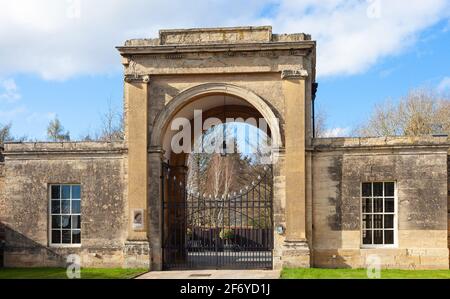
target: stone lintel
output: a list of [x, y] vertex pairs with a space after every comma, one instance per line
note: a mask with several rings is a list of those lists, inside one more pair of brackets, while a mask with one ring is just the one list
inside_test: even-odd
[[[131, 55], [139, 55], [150, 54], [154, 55], [163, 54], [198, 53], [207, 52], [205, 53], [225, 52], [229, 53], [238, 52], [271, 51], [300, 50], [304, 51], [303, 55], [309, 54], [311, 49], [315, 48], [315, 41], [304, 41], [286, 42], [271, 42], [249, 43], [217, 44], [201, 44], [203, 45], [193, 44], [167, 45], [148, 45], [128, 43], [124, 46], [120, 46], [116, 47], [122, 56]], [[122, 64], [126, 64], [130, 62], [123, 59]]]

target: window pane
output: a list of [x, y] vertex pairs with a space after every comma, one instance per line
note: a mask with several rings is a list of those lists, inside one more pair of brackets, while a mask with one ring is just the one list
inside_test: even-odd
[[363, 215], [363, 229], [371, 229], [372, 227], [372, 215]]
[[384, 228], [394, 228], [394, 215], [384, 215]]
[[394, 231], [392, 230], [385, 230], [384, 232], [385, 240], [385, 244], [394, 244]]
[[70, 244], [71, 242], [71, 231], [69, 230], [62, 230], [62, 243], [65, 244]]
[[52, 200], [51, 203], [51, 213], [54, 214], [59, 214], [61, 213], [60, 204], [60, 200]]
[[69, 229], [71, 228], [71, 216], [62, 216], [62, 228]]
[[73, 200], [72, 203], [72, 214], [80, 214], [80, 200]]
[[373, 196], [383, 196], [383, 183], [373, 183]]
[[76, 185], [72, 186], [72, 199], [80, 199], [81, 188], [79, 185]]
[[70, 191], [71, 187], [67, 185], [62, 185], [62, 196], [61, 194], [62, 199], [70, 199]]
[[60, 199], [60, 186], [58, 185], [52, 185], [51, 188], [51, 198], [54, 199]]
[[72, 216], [72, 228], [76, 229], [80, 229], [81, 228], [80, 223], [81, 220], [81, 216]]
[[381, 198], [374, 198], [373, 201], [374, 204], [373, 207], [375, 213], [382, 213], [383, 211], [383, 199]]
[[70, 212], [70, 200], [62, 200], [61, 202], [61, 206], [62, 214], [69, 214]]
[[384, 196], [394, 196], [394, 183], [392, 182], [388, 182], [384, 184]]
[[364, 198], [362, 201], [362, 209], [363, 213], [370, 213], [372, 210], [372, 199], [370, 198]]
[[386, 198], [385, 201], [385, 212], [392, 212], [393, 214], [394, 210], [394, 198]]
[[50, 219], [52, 228], [51, 233], [51, 243], [56, 244], [81, 244], [81, 216], [76, 214], [81, 214], [81, 185], [52, 185], [50, 190], [51, 194], [51, 201], [50, 205], [51, 213], [52, 214]]
[[373, 215], [374, 228], [383, 228], [383, 215]]
[[383, 244], [383, 231], [381, 230], [375, 230], [373, 231], [374, 237], [374, 244]]
[[80, 244], [81, 242], [81, 231], [79, 230], [73, 230], [72, 233], [72, 243], [75, 244]]
[[372, 196], [371, 187], [372, 184], [370, 183], [363, 183], [362, 186], [362, 196], [364, 197], [368, 197]]
[[372, 244], [372, 231], [370, 230], [364, 230], [363, 233], [363, 244]]
[[61, 216], [52, 216], [52, 228], [61, 228]]
[[57, 244], [61, 243], [61, 231], [59, 230], [52, 230], [51, 242]]

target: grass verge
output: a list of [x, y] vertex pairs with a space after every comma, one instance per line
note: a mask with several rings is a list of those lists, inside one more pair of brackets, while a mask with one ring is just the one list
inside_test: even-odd
[[[0, 268], [0, 279], [67, 279], [66, 270], [65, 268]], [[132, 269], [110, 268], [81, 268], [81, 279], [129, 279], [148, 271], [147, 269]]]
[[[367, 279], [368, 277], [366, 269], [326, 269], [312, 268], [308, 269], [300, 268], [285, 268], [281, 274], [281, 278], [290, 279]], [[381, 279], [450, 279], [450, 270], [406, 270], [384, 269], [381, 272]]]

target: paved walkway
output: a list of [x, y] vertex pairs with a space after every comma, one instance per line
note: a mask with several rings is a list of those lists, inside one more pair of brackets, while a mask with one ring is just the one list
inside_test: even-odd
[[276, 270], [188, 270], [184, 271], [151, 271], [136, 278], [138, 279], [278, 279], [280, 276], [280, 271]]

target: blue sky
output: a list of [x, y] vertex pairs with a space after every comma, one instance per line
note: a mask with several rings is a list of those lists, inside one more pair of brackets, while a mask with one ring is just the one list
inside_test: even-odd
[[369, 117], [373, 107], [377, 103], [381, 103], [389, 99], [396, 101], [401, 97], [407, 94], [411, 88], [429, 88], [441, 91], [449, 91], [449, 86], [443, 86], [442, 82], [450, 76], [450, 32], [447, 21], [442, 21], [419, 34], [418, 42], [401, 53], [382, 59], [364, 73], [340, 77], [335, 76], [318, 79], [319, 87], [317, 97], [317, 105], [326, 113], [328, 120], [328, 127], [333, 128], [341, 128], [348, 132]]
[[122, 108], [123, 87], [122, 70], [115, 46], [122, 44], [125, 39], [139, 37], [157, 37], [157, 29], [207, 26], [272, 25], [274, 33], [295, 32], [311, 33], [318, 43], [318, 83], [317, 106], [327, 114], [327, 124], [331, 135], [344, 135], [367, 118], [374, 104], [389, 98], [396, 100], [412, 88], [425, 87], [435, 88], [442, 92], [450, 92], [450, 2], [445, 0], [415, 1], [385, 1], [381, 0], [357, 1], [326, 0], [318, 2], [310, 0], [262, 1], [212, 1], [207, 8], [204, 1], [187, 2], [179, 0], [162, 2], [134, 0], [130, 1], [95, 1], [73, 0], [61, 1], [45, 0], [39, 5], [30, 0], [0, 1], [3, 8], [0, 12], [0, 37], [2, 44], [0, 51], [0, 123], [12, 122], [14, 135], [45, 140], [47, 122], [57, 114], [74, 139], [99, 129], [101, 113], [106, 109], [108, 98], [117, 108]]

